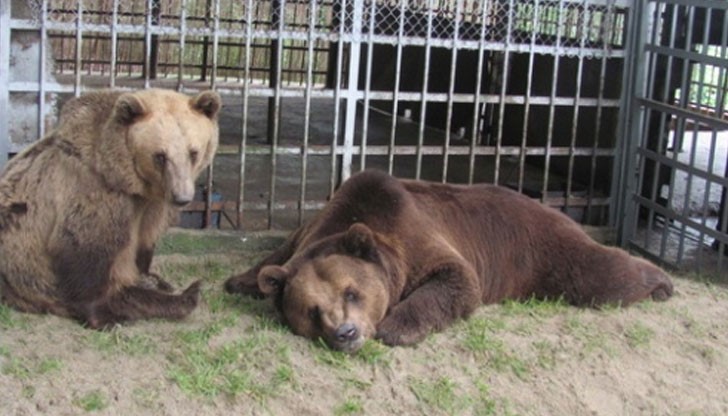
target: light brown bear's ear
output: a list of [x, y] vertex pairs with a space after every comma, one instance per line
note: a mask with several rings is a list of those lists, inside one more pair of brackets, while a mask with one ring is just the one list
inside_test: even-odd
[[282, 290], [290, 274], [286, 268], [276, 265], [269, 265], [262, 268], [259, 273], [257, 278], [260, 291], [265, 295], [270, 295], [275, 294]]
[[146, 109], [144, 105], [138, 97], [130, 93], [126, 93], [119, 96], [115, 103], [113, 116], [116, 121], [123, 125], [129, 125], [135, 121], [146, 113]]
[[214, 119], [217, 115], [222, 105], [221, 99], [218, 93], [211, 91], [205, 91], [192, 98], [191, 103], [192, 108], [204, 114], [210, 119]]
[[343, 239], [343, 244], [347, 253], [354, 256], [365, 259], [370, 259], [374, 257], [376, 252], [376, 248], [373, 231], [369, 227], [362, 223], [353, 223], [347, 231]]

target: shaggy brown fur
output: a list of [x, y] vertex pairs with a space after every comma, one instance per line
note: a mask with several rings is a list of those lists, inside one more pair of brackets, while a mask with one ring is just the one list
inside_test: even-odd
[[217, 113], [222, 103], [215, 92], [204, 92], [192, 98], [171, 91], [148, 90], [131, 93], [105, 91], [91, 93], [70, 101], [64, 108], [57, 129], [10, 160], [0, 178], [0, 300], [22, 311], [72, 317], [96, 329], [121, 321], [155, 317], [182, 318], [195, 308], [199, 295], [199, 281], [192, 284], [181, 295], [170, 294], [172, 287], [157, 277], [153, 289], [141, 283], [141, 276], [148, 275], [155, 243], [176, 216], [176, 207], [193, 200], [195, 179], [212, 160], [218, 144]]
[[628, 304], [649, 297], [662, 301], [672, 295], [672, 285], [667, 275], [657, 267], [622, 250], [603, 246], [590, 239], [576, 223], [561, 213], [508, 189], [490, 185], [458, 186], [397, 179], [377, 171], [367, 171], [356, 175], [343, 184], [323, 211], [308, 224], [295, 232], [283, 246], [250, 270], [227, 280], [226, 291], [257, 296], [271, 295], [285, 320], [297, 334], [312, 338], [322, 337], [334, 348], [349, 351], [357, 350], [367, 338], [375, 336], [390, 345], [412, 344], [422, 340], [429, 332], [443, 329], [459, 318], [467, 317], [479, 304], [532, 297], [564, 299], [576, 305]]

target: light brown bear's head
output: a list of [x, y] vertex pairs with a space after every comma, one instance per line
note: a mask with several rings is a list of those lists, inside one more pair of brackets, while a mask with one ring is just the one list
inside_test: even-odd
[[312, 339], [322, 338], [330, 347], [347, 352], [356, 352], [369, 339], [375, 335], [377, 324], [384, 318], [389, 302], [387, 273], [376, 252], [376, 245], [372, 231], [363, 224], [354, 224], [347, 232], [322, 242], [307, 253], [282, 266], [272, 265], [264, 267], [259, 273], [258, 282], [260, 289], [264, 294], [273, 296], [276, 305], [286, 322], [296, 334]]
[[221, 106], [220, 96], [215, 92], [207, 91], [191, 97], [172, 91], [152, 89], [119, 95], [114, 104], [111, 116], [105, 126], [103, 135], [107, 146], [99, 146], [99, 151], [109, 153], [99, 157], [114, 160], [100, 165], [108, 165], [102, 172], [113, 186], [117, 186], [128, 192], [141, 195], [152, 200], [164, 200], [180, 206], [192, 201], [195, 191], [194, 182], [199, 175], [212, 161], [218, 145], [218, 132], [217, 115]]

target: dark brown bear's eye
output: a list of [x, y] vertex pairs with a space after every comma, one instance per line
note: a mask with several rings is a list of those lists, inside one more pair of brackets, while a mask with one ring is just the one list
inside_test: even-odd
[[165, 167], [167, 160], [166, 154], [162, 152], [159, 152], [154, 154], [154, 160], [156, 165], [161, 169]]
[[359, 296], [357, 292], [353, 289], [349, 288], [344, 293], [344, 297], [347, 302], [356, 302], [359, 300]]
[[196, 164], [196, 163], [198, 159], [198, 151], [194, 150], [191, 150], [189, 153], [190, 160], [193, 165]]
[[308, 315], [310, 320], [315, 323], [319, 323], [318, 322], [320, 318], [320, 310], [318, 307], [314, 307], [310, 309], [309, 308]]

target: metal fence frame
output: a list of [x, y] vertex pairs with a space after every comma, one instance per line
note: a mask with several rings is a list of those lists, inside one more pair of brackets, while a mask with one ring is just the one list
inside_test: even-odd
[[[619, 240], [621, 244], [669, 267], [697, 270], [725, 274], [725, 252], [728, 245], [726, 195], [728, 172], [716, 172], [716, 161], [728, 159], [728, 152], [718, 145], [728, 139], [728, 117], [725, 102], [728, 87], [724, 84], [719, 86], [702, 81], [707, 69], [715, 70], [725, 84], [728, 73], [728, 21], [725, 17], [728, 3], [700, 0], [641, 0], [636, 3], [632, 25], [634, 58], [629, 63], [630, 83], [624, 89], [633, 93], [625, 96], [623, 134], [629, 138], [623, 156], [625, 162], [621, 180], [625, 187], [618, 205]], [[721, 193], [717, 224], [712, 223], [708, 214], [711, 191]], [[699, 163], [699, 135], [710, 135], [707, 163]], [[715, 103], [709, 106], [691, 95], [709, 87], [715, 91]], [[696, 213], [688, 202], [697, 195], [699, 206]], [[716, 45], [720, 56], [710, 56], [708, 45]], [[680, 190], [680, 181], [686, 181], [684, 196]], [[697, 185], [702, 181], [706, 182], [702, 193]]]
[[[263, 22], [254, 15], [261, 2], [246, 0], [232, 19], [224, 16], [224, 10], [235, 8], [225, 0], [210, 0], [204, 20], [188, 7], [199, 0], [180, 0], [180, 16], [153, 17], [159, 0], [145, 0], [146, 13], [140, 22], [122, 21], [125, 1], [109, 0], [113, 7], [101, 18], [84, 15], [84, 0], [75, 0], [76, 16], [60, 18], [48, 11], [61, 0], [13, 0], [0, 3], [0, 164], [28, 143], [10, 136], [12, 98], [24, 94], [36, 95], [36, 139], [52, 126], [52, 95], [77, 95], [98, 88], [170, 88], [185, 92], [214, 88], [242, 109], [234, 140], [223, 144], [215, 164], [207, 174], [205, 200], [192, 203], [190, 210], [204, 211], [207, 226], [215, 213], [229, 214], [231, 224], [239, 229], [254, 212], [263, 215], [258, 228], [291, 227], [322, 207], [337, 185], [357, 170], [375, 165], [405, 177], [424, 178], [439, 170], [436, 180], [469, 183], [486, 181], [513, 187], [586, 223], [618, 227], [620, 244], [678, 267], [683, 263], [684, 249], [671, 259], [665, 244], [675, 227], [660, 228], [656, 251], [639, 226], [655, 231], [660, 217], [679, 222], [678, 245], [685, 245], [686, 231], [697, 230], [701, 243], [711, 237], [722, 251], [728, 243], [725, 228], [715, 230], [657, 202], [657, 187], [646, 190], [642, 172], [656, 169], [651, 163], [684, 171], [725, 188], [727, 179], [680, 163], [643, 143], [648, 131], [646, 113], [672, 114], [683, 129], [688, 121], [725, 129], [725, 119], [654, 99], [654, 56], [664, 54], [684, 60], [686, 51], [667, 50], [656, 40], [660, 18], [655, 5], [669, 4], [723, 11], [727, 6], [704, 0], [481, 0], [325, 0], [270, 0], [271, 18]], [[120, 74], [116, 46], [102, 60], [85, 56], [87, 40], [107, 40], [114, 46], [122, 36], [134, 37], [144, 46], [141, 75]], [[14, 79], [9, 54], [15, 35], [28, 32], [39, 39], [35, 79]], [[153, 57], [160, 45], [176, 45], [177, 61], [164, 62], [165, 74], [155, 78]], [[64, 39], [71, 54], [61, 59], [70, 73], [53, 72], [51, 57], [54, 39]], [[285, 135], [288, 102], [301, 106], [303, 116], [294, 141]], [[295, 69], [301, 85], [284, 78], [284, 61], [292, 48], [308, 57]], [[313, 111], [323, 103], [331, 107], [324, 141], [314, 131]], [[236, 190], [215, 201], [212, 182], [223, 174], [235, 176]], [[250, 109], [262, 102], [267, 106], [265, 141], [254, 138], [256, 120]], [[236, 76], [221, 75], [219, 62], [231, 47], [240, 50], [239, 66], [223, 65], [224, 70], [238, 71]], [[182, 52], [202, 43], [202, 38], [210, 56], [197, 65], [189, 62]], [[691, 51], [688, 58], [725, 68], [725, 38], [722, 58], [707, 58]], [[253, 51], [268, 45], [269, 67], [254, 63]], [[326, 53], [325, 81], [312, 56]], [[306, 19], [288, 17], [289, 8], [306, 7]], [[102, 75], [81, 69], [109, 62]], [[465, 90], [460, 84], [465, 66], [473, 67]], [[34, 5], [22, 13], [12, 12], [21, 2]], [[282, 225], [276, 220], [285, 212], [295, 220]], [[325, 172], [314, 184], [310, 179], [324, 164]], [[422, 67], [413, 73], [411, 59], [419, 59]], [[188, 68], [202, 73], [202, 79], [190, 78]], [[444, 121], [434, 128], [430, 119], [437, 115]], [[266, 79], [256, 78], [260, 68], [267, 70]], [[394, 75], [383, 80], [381, 74], [386, 69]], [[294, 185], [281, 184], [284, 173]], [[434, 86], [436, 76], [441, 76], [441, 87]], [[615, 70], [622, 79], [612, 81]], [[406, 162], [408, 171], [397, 170]]]

